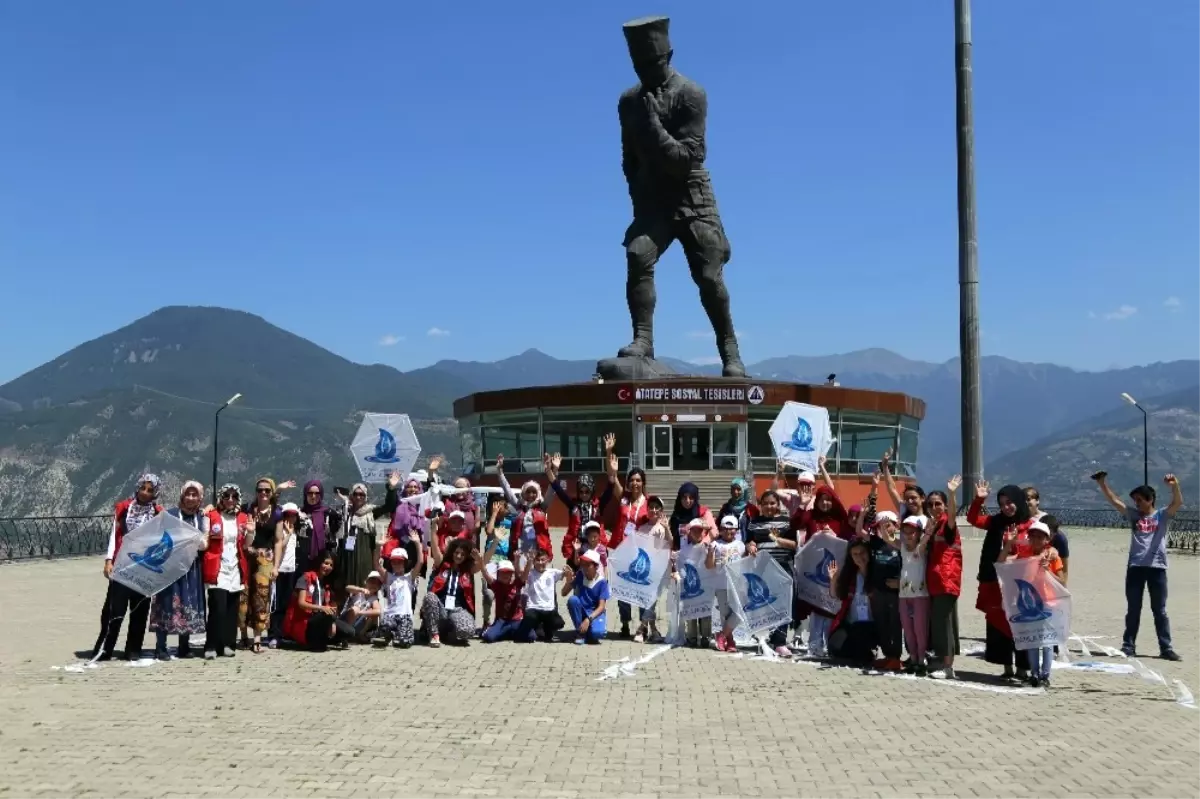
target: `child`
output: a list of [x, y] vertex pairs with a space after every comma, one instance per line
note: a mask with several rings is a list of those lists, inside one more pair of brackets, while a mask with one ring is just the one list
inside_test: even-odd
[[386, 646], [389, 640], [395, 648], [407, 649], [414, 643], [413, 603], [416, 581], [422, 566], [420, 534], [413, 530], [410, 534], [410, 540], [416, 544], [416, 557], [411, 565], [407, 562], [410, 556], [404, 546], [395, 546], [389, 554], [388, 563], [389, 573], [386, 584], [386, 607], [380, 621], [378, 637], [372, 642], [377, 646]]
[[[1065, 585], [1066, 579], [1061, 560], [1055, 552], [1048, 547], [1051, 533], [1049, 527], [1040, 520], [1028, 526], [1026, 541], [1019, 545], [1017, 535], [1006, 535], [1003, 548], [997, 562], [1003, 562], [1010, 559], [1037, 558], [1041, 560], [1041, 565]], [[1033, 687], [1045, 686], [1050, 688], [1050, 672], [1054, 654], [1054, 646], [1048, 646], [1026, 650], [1030, 671], [1029, 684]]]
[[[647, 517], [637, 528], [638, 532], [651, 536], [655, 541], [656, 546], [668, 549], [671, 545], [670, 531], [664, 513], [662, 500], [655, 496], [649, 496], [646, 501]], [[664, 639], [657, 627], [656, 605], [639, 610], [639, 624], [633, 639], [635, 643], [651, 642], [659, 643]], [[603, 564], [607, 569], [607, 560]]]
[[[910, 515], [906, 517], [901, 527], [903, 542], [900, 551], [902, 560], [899, 591], [900, 615], [906, 645], [910, 658], [905, 668], [906, 672], [924, 676], [928, 673], [926, 659], [929, 636], [929, 616], [930, 600], [927, 585], [927, 548], [933, 528], [926, 525], [926, 517]], [[895, 518], [888, 510], [877, 515], [877, 520], [885, 515]]]
[[608, 537], [605, 533], [600, 522], [592, 519], [584, 525], [584, 541], [576, 555], [575, 561], [578, 566], [577, 556], [589, 551], [595, 551], [600, 555], [602, 568], [607, 570], [608, 562], [608, 549], [607, 545]]
[[606, 605], [610, 595], [608, 582], [600, 573], [600, 558], [597, 552], [589, 551], [579, 557], [581, 571], [573, 574], [567, 569], [562, 595], [569, 596], [567, 606], [576, 630], [576, 645], [598, 645], [606, 632]]
[[365, 588], [348, 584], [345, 589], [347, 596], [346, 606], [339, 617], [354, 629], [353, 640], [362, 644], [369, 641], [381, 615], [379, 592], [382, 586], [382, 575], [377, 571], [371, 571], [367, 576]]
[[494, 596], [489, 583], [494, 579], [498, 564], [508, 559], [509, 542], [511, 522], [507, 525], [503, 524], [507, 510], [507, 504], [503, 498], [498, 498], [492, 503], [485, 526], [486, 539], [483, 546], [485, 553], [485, 574], [488, 580], [482, 593], [483, 605], [482, 626], [487, 627], [492, 615]]
[[869, 584], [870, 552], [867, 542], [856, 538], [849, 546], [844, 567], [840, 570], [835, 562], [829, 563], [830, 594], [841, 600], [842, 605], [830, 628], [828, 643], [829, 652], [835, 657], [868, 667], [872, 665], [877, 642], [877, 629], [873, 618], [868, 592]]
[[[704, 519], [697, 517], [684, 526], [684, 534], [681, 538], [678, 559], [686, 559], [695, 547], [707, 547], [710, 543], [707, 536], [708, 526]], [[712, 631], [712, 620], [711, 615], [696, 619], [685, 621], [685, 631], [686, 645], [693, 648], [709, 648]], [[676, 562], [677, 558], [672, 559], [672, 576], [675, 581], [680, 580]], [[713, 557], [710, 550], [709, 558]]]
[[[496, 578], [486, 577], [487, 586], [494, 596], [496, 615], [495, 621], [483, 632], [482, 639], [483, 643], [495, 643], [506, 638], [513, 638], [520, 627], [523, 618], [522, 599], [522, 590], [525, 584], [524, 579], [516, 576], [513, 562], [504, 559], [496, 566]], [[526, 558], [525, 575], [529, 570], [533, 559]]]
[[551, 552], [544, 550], [538, 550], [533, 558], [526, 563], [532, 563], [532, 568], [525, 571], [524, 584], [525, 607], [522, 621], [515, 637], [516, 642], [532, 643], [540, 636], [544, 642], [552, 641], [554, 634], [565, 625], [557, 609], [554, 595], [556, 583], [565, 576], [562, 570], [550, 568]]
[[[712, 544], [708, 553], [706, 565], [709, 569], [720, 568], [741, 558], [745, 552], [745, 543], [736, 538], [740, 525], [737, 517], [730, 514], [722, 518], [720, 525], [720, 539]], [[716, 636], [716, 647], [719, 651], [736, 652], [737, 648], [733, 640], [733, 633], [737, 625], [737, 619], [729, 599], [727, 587], [715, 591], [718, 608], [718, 612], [722, 627]]]

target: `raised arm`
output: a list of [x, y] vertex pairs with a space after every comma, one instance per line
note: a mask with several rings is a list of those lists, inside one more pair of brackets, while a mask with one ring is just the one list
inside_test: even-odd
[[409, 571], [409, 577], [415, 582], [420, 576], [424, 556], [419, 533], [412, 531], [409, 535], [410, 540], [415, 546], [415, 553], [412, 558], [413, 562]]
[[373, 508], [372, 515], [375, 520], [385, 516], [391, 518], [399, 504], [399, 495], [398, 491], [400, 476], [398, 473], [392, 472], [388, 478], [384, 504]]
[[781, 459], [777, 459], [777, 466], [772, 485], [772, 489], [776, 491], [786, 488], [785, 465], [784, 461]]
[[947, 483], [947, 510], [948, 524], [954, 524], [957, 517], [957, 492], [962, 483], [962, 479], [961, 475], [954, 475]]
[[[609, 483], [605, 493], [609, 495], [609, 501], [619, 501], [623, 495], [623, 486], [618, 472], [619, 462], [615, 450], [615, 435], [610, 433], [605, 436], [604, 442], [606, 453], [606, 471]], [[606, 503], [602, 497], [601, 511]]]
[[573, 504], [565, 489], [559, 482], [558, 477], [562, 456], [558, 452], [551, 455], [544, 455], [545, 472], [549, 485], [555, 495], [567, 508], [569, 512], [572, 508]]
[[1107, 474], [1101, 471], [1093, 478], [1096, 482], [1102, 493], [1112, 507], [1124, 516], [1128, 512], [1124, 503], [1112, 490], [1107, 483]]
[[981, 480], [976, 483], [975, 496], [967, 512], [968, 523], [977, 528], [983, 529], [987, 527], [991, 517], [984, 512], [984, 506], [990, 491], [990, 486], [986, 480]]
[[1165, 483], [1171, 488], [1172, 494], [1172, 498], [1166, 509], [1166, 513], [1173, 517], [1183, 505], [1183, 498], [1179, 481], [1174, 474], [1167, 474], [1164, 479]]
[[898, 513], [904, 508], [904, 504], [902, 496], [897, 488], [890, 469], [890, 459], [893, 454], [891, 448], [885, 452], [880, 464], [880, 468], [886, 489]]
[[836, 486], [834, 481], [828, 472], [826, 465], [827, 461], [826, 456], [822, 455], [818, 459], [818, 467], [819, 475], [826, 486], [836, 492]]
[[513, 508], [518, 508], [522, 507], [519, 499], [508, 482], [503, 470], [504, 458], [502, 454], [497, 454], [496, 465], [498, 479], [506, 500]]

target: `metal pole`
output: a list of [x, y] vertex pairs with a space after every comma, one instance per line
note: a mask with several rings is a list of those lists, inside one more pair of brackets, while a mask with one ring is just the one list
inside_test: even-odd
[[212, 502], [215, 507], [218, 503], [218, 454], [219, 428], [219, 420], [220, 414], [228, 404], [221, 406], [216, 412], [214, 416], [214, 438], [212, 468]]
[[974, 483], [983, 477], [982, 429], [982, 398], [980, 368], [978, 276], [973, 150], [972, 75], [972, 43], [969, 0], [955, 0], [955, 20], [957, 191], [959, 247], [961, 412], [963, 491], [964, 498], [972, 495]]
[[1140, 405], [1137, 407], [1143, 412], [1144, 432], [1144, 476], [1143, 485], [1149, 485], [1148, 466], [1148, 412]]

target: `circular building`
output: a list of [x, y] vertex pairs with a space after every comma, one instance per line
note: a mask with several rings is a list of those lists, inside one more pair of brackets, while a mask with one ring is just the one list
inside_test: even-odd
[[[915, 473], [919, 425], [925, 413], [924, 402], [905, 394], [764, 380], [682, 377], [628, 382], [593, 382], [478, 392], [454, 401], [465, 470], [478, 485], [496, 485], [496, 456], [504, 455], [506, 477], [513, 486], [537, 478], [545, 488], [542, 454], [562, 453], [561, 475], [573, 495], [573, 478], [586, 472], [596, 476], [599, 490], [604, 486], [603, 437], [614, 433], [621, 474], [637, 465], [647, 473], [648, 492], [661, 495], [669, 510], [679, 485], [690, 480], [699, 487], [702, 502], [715, 510], [729, 495], [729, 483], [738, 476], [753, 480], [756, 495], [772, 484], [777, 461], [767, 431], [786, 401], [796, 401], [828, 408], [835, 442], [827, 457], [827, 467], [845, 504], [864, 502], [879, 461], [888, 448], [894, 450], [894, 472], [899, 482], [908, 482]], [[567, 517], [561, 502], [551, 504], [551, 523], [563, 525]]]

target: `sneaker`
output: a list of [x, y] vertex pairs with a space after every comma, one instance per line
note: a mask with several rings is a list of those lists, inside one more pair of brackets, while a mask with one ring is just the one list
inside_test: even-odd
[[584, 638], [582, 637], [578, 637], [574, 640], [575, 645], [583, 645], [586, 643]]
[[914, 671], [915, 675], [919, 677], [923, 677], [927, 676], [929, 672], [927, 668], [923, 663], [919, 665], [915, 666]]
[[643, 632], [640, 627], [632, 639], [634, 643], [641, 644], [645, 642], [645, 637]]
[[114, 656], [112, 652], [106, 652], [108, 651], [100, 653], [98, 657], [93, 654], [93, 658], [95, 662], [104, 662], [111, 661]]
[[1123, 645], [1121, 648], [1121, 652], [1127, 657], [1132, 658], [1137, 656], [1136, 653], [1135, 647], [1131, 645]]
[[398, 649], [402, 649], [407, 650], [413, 645], [410, 643], [398, 640], [394, 640], [392, 643], [392, 647]]
[[1029, 669], [1017, 669], [1014, 679], [1019, 682], [1023, 682], [1027, 681], [1031, 677]]
[[171, 658], [169, 651], [165, 649], [160, 650], [155, 650], [154, 658], [159, 661], [169, 661]]
[[781, 645], [776, 647], [775, 647], [774, 651], [777, 656], [781, 658], [791, 658], [792, 654], [791, 650], [785, 646]]
[[429, 645], [432, 648], [438, 648], [441, 646], [440, 635], [436, 634], [430, 636]]
[[1160, 654], [1160, 659], [1175, 662], [1181, 662], [1182, 658], [1173, 650], [1166, 650]]
[[1050, 678], [1047, 676], [1040, 679], [1041, 685], [1044, 689], [1049, 689], [1051, 686]]
[[190, 647], [182, 647], [177, 649], [176, 658], [179, 659], [187, 659], [193, 657]]
[[1037, 688], [1041, 687], [1041, 681], [1037, 676], [1033, 676], [1028, 679], [1028, 683], [1031, 688]]
[[629, 623], [622, 623], [619, 635], [620, 638], [626, 639], [630, 638]]
[[373, 638], [372, 637], [371, 642], [372, 646], [376, 648], [383, 648], [387, 646], [388, 641], [385, 637], [377, 636]]
[[272, 638], [266, 642], [269, 649], [274, 650], [278, 649], [278, 639]]
[[929, 671], [928, 676], [929, 678], [937, 680], [946, 680], [957, 679], [953, 668], [947, 667], [941, 667]]
[[231, 658], [235, 656], [235, 652], [233, 648], [225, 647], [221, 653], [223, 657]]
[[903, 662], [903, 671], [907, 674], [914, 674], [918, 668], [913, 658], [910, 657]]
[[217, 652], [210, 650], [206, 650], [203, 656], [205, 660], [215, 660], [217, 657]]

